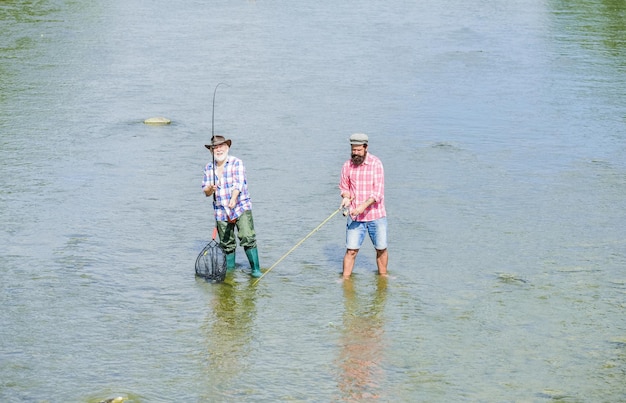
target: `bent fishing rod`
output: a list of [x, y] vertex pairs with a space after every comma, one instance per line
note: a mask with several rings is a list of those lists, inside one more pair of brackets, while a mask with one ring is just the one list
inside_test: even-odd
[[254, 281], [253, 286], [257, 284], [261, 279], [275, 267], [291, 253], [305, 241], [317, 231], [333, 217], [340, 211], [342, 211], [341, 207], [336, 210], [328, 217], [308, 234], [286, 253], [267, 270], [260, 277]]
[[[216, 86], [214, 90], [212, 106], [212, 131], [211, 144], [213, 147], [214, 137], [214, 122], [215, 100], [217, 89], [222, 84], [226, 85], [226, 84], [219, 82]], [[215, 177], [215, 161], [214, 150], [211, 150], [212, 156], [212, 166], [213, 170], [211, 184], [214, 185]], [[216, 198], [215, 193], [213, 193], [214, 199]]]

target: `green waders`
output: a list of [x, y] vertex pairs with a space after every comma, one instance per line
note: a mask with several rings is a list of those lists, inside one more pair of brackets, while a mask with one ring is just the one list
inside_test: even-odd
[[246, 255], [249, 261], [251, 267], [251, 271], [250, 275], [253, 277], [258, 278], [262, 275], [261, 274], [259, 262], [258, 252], [257, 248], [250, 248], [245, 250]]

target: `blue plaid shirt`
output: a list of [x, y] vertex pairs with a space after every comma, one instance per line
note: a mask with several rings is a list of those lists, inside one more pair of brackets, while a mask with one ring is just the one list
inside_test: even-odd
[[[251, 210], [251, 202], [247, 184], [245, 169], [243, 162], [239, 158], [229, 155], [226, 161], [225, 160], [222, 178], [217, 178], [214, 170], [212, 161], [205, 166], [202, 187], [212, 184], [217, 184], [217, 191], [215, 195], [214, 207], [215, 215], [217, 221], [225, 221], [238, 218], [245, 210]], [[232, 192], [236, 189], [240, 191], [235, 208], [231, 210], [228, 207]]]

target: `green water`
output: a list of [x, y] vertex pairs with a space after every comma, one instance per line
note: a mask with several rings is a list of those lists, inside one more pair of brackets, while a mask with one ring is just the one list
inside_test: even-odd
[[[76, 1], [0, 1], [0, 400], [22, 402], [98, 402], [121, 395], [126, 402], [339, 401], [415, 402], [510, 401], [626, 401], [626, 326], [623, 313], [626, 300], [626, 142], [625, 5], [619, 1], [450, 1], [330, 2], [82, 2]], [[232, 154], [243, 159], [247, 168], [262, 267], [268, 269], [339, 207], [339, 170], [349, 154], [348, 136], [356, 131], [370, 134], [370, 149], [385, 165], [390, 248], [389, 279], [378, 278], [371, 244], [366, 241], [350, 283], [340, 282], [345, 221], [338, 214], [253, 286], [242, 249], [237, 254], [238, 269], [222, 285], [208, 284], [194, 277], [194, 261], [214, 228], [209, 204], [201, 191], [202, 168], [210, 156], [203, 146], [210, 136], [213, 88], [224, 81], [216, 99], [215, 128], [233, 140]], [[169, 126], [147, 126], [142, 120], [161, 115], [173, 120]]]

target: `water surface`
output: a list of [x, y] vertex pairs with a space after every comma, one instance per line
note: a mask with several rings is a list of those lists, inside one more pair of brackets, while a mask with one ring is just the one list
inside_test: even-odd
[[[205, 2], [128, 1], [87, 4], [57, 0], [31, 3], [11, 0], [0, 5], [0, 305], [0, 398], [7, 401], [48, 402], [95, 402], [121, 395], [131, 402], [212, 401], [625, 401], [626, 331], [623, 314], [626, 292], [626, 167], [624, 21], [626, 7], [619, 1], [533, 1], [520, 4], [496, 0], [363, 3]], [[200, 190], [203, 167], [210, 157], [203, 145], [210, 139], [213, 88], [220, 82], [215, 108], [215, 130], [233, 139], [232, 154], [242, 158], [247, 166], [262, 267], [267, 269], [337, 209], [339, 170], [349, 151], [347, 137], [358, 130], [370, 134], [370, 151], [385, 163], [391, 277], [378, 278], [371, 244], [364, 244], [351, 282], [340, 282], [345, 221], [338, 214], [252, 287], [243, 250], [237, 254], [238, 269], [220, 285], [194, 278], [193, 261], [209, 238], [213, 226], [209, 203]], [[143, 119], [166, 115], [171, 126], [147, 126]]]

